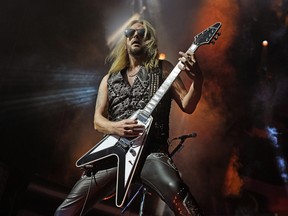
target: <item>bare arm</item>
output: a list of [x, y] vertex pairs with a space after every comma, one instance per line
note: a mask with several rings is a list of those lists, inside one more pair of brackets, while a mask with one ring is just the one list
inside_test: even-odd
[[[171, 88], [172, 94], [173, 99], [174, 99], [182, 111], [189, 114], [193, 113], [200, 99], [202, 90], [203, 76], [198, 64], [195, 60], [193, 54], [190, 59], [189, 62], [183, 59], [185, 54], [181, 52], [180, 51], [180, 55], [183, 57], [178, 60], [185, 62], [182, 69], [186, 71], [188, 75], [188, 76], [191, 80], [191, 83], [189, 89], [187, 90], [184, 85], [183, 82], [180, 77], [177, 77], [175, 81], [173, 83]], [[166, 61], [164, 61], [163, 64], [163, 70], [165, 75], [168, 75], [173, 69], [173, 65]]]
[[134, 130], [136, 129], [142, 128], [142, 126], [137, 124], [136, 120], [129, 119], [125, 119], [120, 121], [111, 121], [107, 119], [108, 99], [108, 92], [107, 85], [108, 75], [106, 75], [102, 80], [99, 87], [97, 99], [95, 108], [94, 121], [94, 129], [105, 134], [112, 134], [121, 136], [130, 137], [138, 136], [139, 134], [139, 129], [138, 131]]

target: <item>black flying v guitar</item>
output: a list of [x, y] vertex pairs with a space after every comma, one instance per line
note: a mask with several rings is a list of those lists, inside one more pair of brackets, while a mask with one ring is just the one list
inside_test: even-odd
[[[153, 119], [151, 115], [153, 111], [181, 71], [180, 67], [182, 63], [179, 61], [172, 71], [147, 104], [144, 109], [139, 110], [131, 115], [130, 119], [137, 119], [138, 124], [144, 125], [144, 130], [138, 137], [131, 139], [114, 135], [107, 135], [91, 149], [76, 161], [76, 166], [80, 168], [97, 167], [101, 166], [103, 161], [106, 161], [112, 158], [116, 158], [117, 164], [116, 198], [116, 206], [120, 207], [123, 205], [136, 169], [139, 163], [141, 154], [143, 150]], [[212, 43], [214, 44], [216, 39], [220, 35], [219, 30], [222, 24], [217, 22], [194, 37], [194, 41], [186, 52], [191, 54], [195, 52], [197, 48], [203, 45]]]

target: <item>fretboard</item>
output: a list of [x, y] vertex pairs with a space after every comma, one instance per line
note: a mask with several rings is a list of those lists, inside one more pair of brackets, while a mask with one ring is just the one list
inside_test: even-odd
[[[152, 114], [153, 111], [156, 107], [162, 98], [169, 89], [174, 81], [180, 73], [181, 71], [180, 67], [179, 67], [182, 63], [179, 61], [172, 71], [159, 88], [150, 100], [143, 110], [144, 114], [148, 117]], [[194, 53], [198, 47], [198, 46], [193, 43], [190, 47], [187, 52]]]

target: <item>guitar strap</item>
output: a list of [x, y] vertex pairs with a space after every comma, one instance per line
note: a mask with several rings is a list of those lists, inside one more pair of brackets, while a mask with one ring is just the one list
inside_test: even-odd
[[160, 79], [162, 79], [162, 62], [160, 59], [159, 63], [159, 67], [156, 68], [151, 71], [150, 80], [150, 98], [152, 98], [152, 97], [156, 92], [160, 86]]
[[[154, 69], [150, 72], [150, 99], [151, 99], [161, 85], [163, 81], [162, 68], [162, 62], [160, 59], [159, 63], [159, 67], [158, 67]], [[155, 117], [154, 115], [154, 130], [156, 130], [155, 133], [157, 134], [158, 138], [163, 138], [164, 141], [168, 140], [167, 139], [167, 134], [165, 129], [164, 128], [164, 124], [168, 122], [163, 122], [163, 119], [159, 118], [159, 110], [160, 112], [162, 108], [163, 110], [162, 102], [159, 102], [158, 107], [157, 105], [154, 111], [154, 114], [157, 113]]]

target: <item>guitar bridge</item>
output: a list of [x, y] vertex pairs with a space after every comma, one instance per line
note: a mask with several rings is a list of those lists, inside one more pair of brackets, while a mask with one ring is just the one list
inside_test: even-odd
[[130, 147], [129, 142], [128, 140], [121, 138], [123, 139], [119, 139], [119, 141], [114, 145], [120, 148], [125, 152], [127, 152], [128, 151]]

